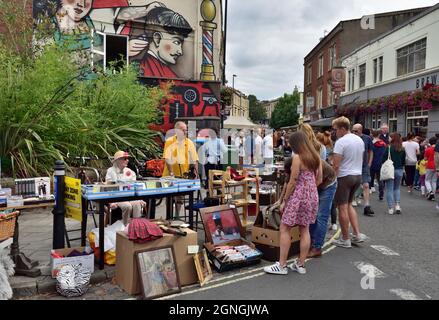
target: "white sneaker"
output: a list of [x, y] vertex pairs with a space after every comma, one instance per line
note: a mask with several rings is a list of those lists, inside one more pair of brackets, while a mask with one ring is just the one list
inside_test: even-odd
[[350, 239], [344, 240], [341, 235], [340, 238], [336, 240], [333, 241], [333, 244], [339, 247], [347, 248], [351, 248], [352, 247]]
[[394, 209], [392, 208], [390, 209], [388, 209], [388, 214], [393, 215], [394, 213]]
[[336, 224], [332, 224], [331, 230], [332, 229], [334, 231], [336, 231], [338, 229], [338, 225]]
[[358, 205], [356, 200], [353, 200], [352, 203], [351, 203], [353, 207], [357, 207]]
[[299, 273], [300, 274], [306, 274], [306, 268], [303, 266], [298, 265], [297, 261], [293, 262], [293, 263], [289, 265], [289, 268], [293, 271], [295, 271]]
[[401, 214], [401, 208], [399, 204], [398, 203], [395, 207], [395, 213], [397, 214]]
[[375, 187], [373, 187], [370, 189], [370, 193], [375, 193], [376, 191]]
[[351, 240], [352, 243], [360, 243], [364, 242], [367, 238], [365, 234], [360, 233], [357, 235], [352, 235]]
[[439, 210], [439, 204], [437, 205], [436, 206], [436, 210]]
[[279, 262], [276, 262], [276, 263], [270, 266], [264, 268], [264, 270], [266, 273], [275, 274], [285, 275], [288, 274], [288, 270], [287, 267], [282, 267]]

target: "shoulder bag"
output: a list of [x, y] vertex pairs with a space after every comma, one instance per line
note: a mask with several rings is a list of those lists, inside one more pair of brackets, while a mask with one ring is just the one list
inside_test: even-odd
[[380, 180], [387, 180], [394, 179], [394, 167], [393, 162], [391, 159], [390, 147], [389, 146], [388, 153], [388, 158], [382, 165], [380, 173]]

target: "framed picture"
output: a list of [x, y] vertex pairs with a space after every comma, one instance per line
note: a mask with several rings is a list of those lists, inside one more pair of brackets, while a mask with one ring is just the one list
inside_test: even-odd
[[136, 251], [135, 255], [137, 260], [138, 269], [142, 290], [142, 294], [145, 299], [152, 299], [180, 292], [181, 288], [178, 273], [174, 251], [172, 246], [149, 249], [140, 251]]
[[202, 286], [208, 282], [213, 276], [212, 272], [207, 255], [206, 251], [204, 248], [203, 250], [194, 255], [194, 260], [197, 273], [200, 284], [200, 286]]
[[236, 208], [231, 208], [226, 205], [221, 205], [223, 206], [209, 207], [200, 209], [200, 213], [202, 214], [202, 218], [206, 233], [206, 239], [214, 245], [217, 245], [235, 240], [241, 239], [243, 233], [240, 219], [236, 210]]

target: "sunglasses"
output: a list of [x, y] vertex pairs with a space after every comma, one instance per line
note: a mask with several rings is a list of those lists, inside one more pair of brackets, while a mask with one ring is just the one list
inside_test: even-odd
[[127, 161], [130, 159], [127, 157], [123, 158], [120, 159]]

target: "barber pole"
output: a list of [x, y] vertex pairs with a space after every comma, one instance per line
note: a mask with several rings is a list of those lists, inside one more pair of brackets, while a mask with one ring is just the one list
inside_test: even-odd
[[213, 22], [216, 16], [216, 9], [215, 4], [213, 0], [203, 0], [200, 7], [202, 16], [204, 20], [200, 22], [200, 27], [201, 25], [203, 31], [202, 35], [203, 53], [203, 58], [201, 68], [201, 80], [210, 81], [214, 81], [215, 77], [213, 61], [213, 31], [217, 28], [217, 24]]

